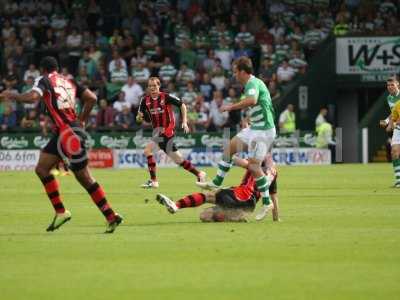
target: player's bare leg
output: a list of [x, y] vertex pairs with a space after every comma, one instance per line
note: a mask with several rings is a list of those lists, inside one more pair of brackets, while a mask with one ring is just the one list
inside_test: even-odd
[[108, 224], [107, 225], [105, 233], [111, 233], [121, 224], [123, 220], [121, 216], [114, 212], [106, 198], [105, 193], [103, 189], [96, 181], [91, 174], [87, 166], [77, 171], [73, 170], [75, 176], [78, 181], [87, 191], [90, 195], [93, 201], [106, 219]]
[[272, 217], [273, 221], [280, 221], [279, 214], [279, 208], [278, 197], [277, 193], [273, 193], [275, 194], [270, 194], [271, 199], [274, 207], [273, 206], [272, 213]]
[[203, 171], [200, 171], [195, 168], [190, 161], [183, 158], [182, 154], [178, 151], [172, 152], [172, 151], [167, 153], [167, 154], [175, 163], [183, 168], [197, 177], [197, 181], [200, 182], [205, 182], [207, 174]]
[[59, 184], [56, 178], [51, 173], [51, 171], [61, 160], [59, 156], [43, 152], [41, 152], [38, 163], [35, 169], [37, 175], [43, 183], [45, 190], [48, 196], [55, 211], [55, 215], [52, 221], [46, 230], [49, 231], [53, 231], [57, 229], [67, 222], [71, 219], [71, 214], [63, 205], [59, 191]]
[[393, 146], [392, 144], [391, 152], [393, 165], [395, 177], [395, 182], [394, 187], [399, 188], [400, 188], [400, 145], [398, 144], [394, 144]]
[[255, 217], [257, 221], [264, 219], [268, 212], [274, 208], [274, 204], [269, 197], [269, 187], [270, 183], [264, 173], [261, 167], [262, 162], [257, 158], [249, 158], [248, 160], [249, 162], [248, 169], [252, 174], [256, 181], [257, 189], [261, 192], [262, 205], [259, 211]]
[[217, 174], [213, 180], [208, 182], [197, 182], [196, 184], [203, 189], [210, 190], [214, 190], [220, 188], [226, 175], [229, 171], [232, 165], [232, 156], [237, 153], [243, 151], [247, 150], [247, 145], [242, 142], [238, 137], [235, 137], [230, 140], [229, 146], [224, 149], [223, 159], [218, 163], [218, 167]]
[[204, 193], [194, 193], [190, 195], [185, 196], [182, 198], [175, 202], [167, 196], [162, 194], [157, 194], [156, 199], [160, 204], [165, 206], [168, 212], [175, 213], [179, 210], [185, 208], [192, 207], [196, 207], [201, 205], [205, 203], [215, 203], [215, 192], [208, 192]]
[[148, 168], [150, 175], [150, 180], [140, 186], [143, 188], [158, 188], [159, 186], [156, 175], [156, 162], [154, 156], [155, 150], [157, 150], [158, 146], [152, 141], [148, 143], [144, 149], [144, 155], [146, 156], [147, 160]]

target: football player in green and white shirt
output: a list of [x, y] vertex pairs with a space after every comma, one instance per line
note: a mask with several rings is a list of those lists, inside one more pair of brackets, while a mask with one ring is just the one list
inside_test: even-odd
[[[387, 132], [393, 131], [392, 139], [391, 144], [391, 150], [392, 162], [394, 170], [395, 178], [395, 183], [393, 187], [400, 188], [400, 126], [398, 125], [396, 126], [391, 119], [391, 115], [385, 120], [381, 120], [380, 123], [381, 127], [386, 128]], [[389, 107], [391, 111], [397, 102], [400, 101], [400, 91], [399, 82], [397, 78], [394, 76], [387, 79], [387, 89], [389, 93], [387, 100]]]
[[262, 220], [271, 209], [273, 209], [273, 205], [269, 198], [268, 190], [270, 182], [269, 183], [261, 168], [261, 164], [267, 154], [271, 149], [276, 135], [276, 131], [274, 121], [275, 115], [269, 91], [263, 81], [252, 75], [252, 61], [247, 57], [239, 57], [233, 64], [233, 72], [236, 79], [245, 86], [244, 94], [244, 98], [240, 101], [236, 103], [222, 106], [219, 110], [226, 111], [239, 110], [249, 108], [250, 127], [244, 128], [230, 141], [230, 145], [224, 151], [224, 157], [218, 164], [218, 169], [216, 177], [210, 182], [197, 182], [196, 184], [202, 188], [207, 189], [216, 189], [220, 188], [226, 174], [232, 166], [232, 156], [236, 153], [243, 151], [247, 149], [249, 154], [249, 169], [256, 181], [257, 188], [261, 194], [263, 204], [261, 210], [256, 216], [256, 220]]

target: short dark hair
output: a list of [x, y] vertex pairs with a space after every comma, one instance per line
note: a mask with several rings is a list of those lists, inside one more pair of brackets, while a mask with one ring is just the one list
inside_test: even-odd
[[251, 59], [245, 56], [242, 56], [240, 57], [234, 61], [234, 65], [237, 69], [239, 71], [244, 71], [249, 74], [252, 74], [253, 72], [253, 67]]
[[398, 76], [394, 74], [394, 75], [389, 76], [387, 80], [387, 82], [398, 82], [399, 80], [398, 81]]
[[47, 56], [43, 58], [42, 58], [40, 62], [40, 66], [44, 71], [49, 72], [58, 71], [59, 66], [57, 61], [56, 58], [55, 58], [51, 56]]

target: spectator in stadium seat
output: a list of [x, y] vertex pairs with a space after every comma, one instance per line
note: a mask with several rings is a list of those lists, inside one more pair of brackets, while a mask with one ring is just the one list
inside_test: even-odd
[[39, 128], [39, 125], [37, 113], [35, 109], [32, 109], [28, 110], [24, 117], [22, 119], [20, 125], [23, 128], [27, 128], [34, 129]]
[[179, 86], [184, 86], [189, 82], [193, 82], [195, 79], [195, 75], [194, 70], [190, 69], [185, 61], [181, 65], [179, 70], [176, 76], [176, 81]]
[[195, 89], [194, 85], [192, 81], [188, 81], [190, 82], [187, 82], [185, 90], [182, 95], [181, 100], [187, 105], [193, 104], [195, 101], [198, 95], [198, 92], [195, 91]]
[[189, 40], [184, 40], [182, 43], [182, 47], [179, 51], [178, 56], [179, 54], [179, 62], [181, 66], [184, 63], [186, 63], [188, 68], [193, 70], [197, 67], [198, 59], [196, 53], [192, 48], [191, 44]]
[[91, 86], [92, 84], [91, 78], [89, 76], [87, 72], [87, 70], [84, 66], [79, 69], [78, 74], [75, 78], [77, 82], [83, 86]]
[[215, 89], [222, 91], [225, 87], [225, 83], [226, 79], [223, 68], [219, 66], [217, 66], [213, 71], [212, 75], [211, 82], [217, 88]]
[[220, 59], [222, 67], [226, 70], [230, 70], [231, 68], [231, 64], [234, 57], [234, 51], [232, 47], [229, 44], [225, 37], [221, 37], [219, 41], [217, 49], [215, 49], [215, 56]]
[[28, 69], [24, 72], [23, 80], [26, 81], [27, 81], [29, 77], [33, 78], [33, 80], [34, 80], [41, 75], [40, 74], [39, 70], [36, 68], [35, 64], [30, 64]]
[[148, 61], [147, 57], [144, 53], [143, 47], [139, 46], [136, 49], [136, 53], [131, 59], [130, 64], [131, 68], [138, 66], [139, 63], [141, 63], [145, 66], [146, 66]]
[[112, 59], [109, 63], [108, 67], [108, 71], [111, 75], [115, 69], [118, 69], [118, 72], [121, 72], [121, 68], [125, 70], [127, 74], [127, 65], [125, 61], [121, 56], [121, 54], [119, 50], [115, 49], [112, 52]]
[[125, 106], [124, 106], [121, 112], [117, 113], [115, 117], [115, 124], [116, 126], [126, 130], [132, 128], [135, 123], [135, 119], [134, 116], [129, 107]]
[[234, 51], [234, 55], [233, 59], [236, 59], [242, 56], [245, 56], [251, 58], [253, 57], [253, 52], [251, 48], [246, 45], [244, 41], [240, 40], [238, 44], [238, 48]]
[[209, 49], [207, 53], [207, 57], [202, 61], [202, 67], [205, 71], [206, 72], [211, 72], [212, 68], [213, 70], [216, 64], [216, 58], [214, 49]]
[[[155, 53], [150, 59], [149, 63], [149, 67], [151, 71], [151, 76], [157, 76], [158, 73], [163, 64], [165, 57], [162, 47], [158, 46], [156, 46], [155, 49]], [[148, 77], [149, 78], [148, 76], [144, 82], [144, 85], [147, 81]]]
[[213, 94], [216, 89], [215, 85], [211, 82], [211, 78], [209, 74], [208, 73], [204, 73], [202, 77], [202, 80], [199, 85], [199, 89], [203, 96], [204, 96], [204, 100], [207, 102], [211, 102], [213, 95]]
[[131, 103], [128, 102], [127, 103], [125, 94], [122, 90], [118, 95], [117, 102], [116, 100], [113, 104], [113, 107], [116, 113], [120, 113], [122, 112], [124, 108], [131, 108]]
[[248, 31], [247, 26], [244, 22], [240, 26], [240, 32], [238, 33], [237, 34], [235, 38], [235, 42], [238, 46], [239, 44], [239, 42], [242, 41], [247, 45], [249, 46], [254, 44], [254, 40], [255, 40], [254, 36]]
[[159, 75], [160, 78], [163, 83], [163, 84], [167, 84], [172, 81], [173, 81], [177, 73], [177, 71], [174, 65], [173, 65], [169, 56], [166, 56], [164, 62], [163, 66], [160, 68]]
[[93, 80], [97, 70], [96, 62], [90, 57], [88, 48], [83, 51], [83, 55], [79, 62], [78, 66], [80, 71], [83, 67], [85, 69], [86, 73], [90, 80]]
[[115, 62], [115, 66], [113, 66], [112, 70], [110, 73], [110, 82], [114, 84], [115, 85], [119, 85], [119, 88], [121, 88], [123, 84], [125, 84], [127, 81], [128, 77], [128, 73], [126, 67], [125, 68], [122, 62], [124, 60], [116, 60]]
[[155, 55], [155, 47], [159, 45], [159, 39], [157, 35], [155, 34], [154, 30], [151, 26], [147, 26], [146, 31], [148, 32], [143, 36], [142, 43], [143, 48], [144, 46], [145, 51], [145, 55], [148, 57]]
[[220, 131], [227, 123], [229, 117], [229, 113], [226, 111], [222, 112], [221, 113], [220, 108], [223, 104], [223, 97], [222, 92], [217, 90], [213, 94], [213, 99], [210, 104], [209, 117], [207, 124], [207, 131]]
[[135, 118], [138, 110], [140, 99], [144, 92], [141, 86], [136, 82], [134, 77], [133, 76], [129, 76], [127, 82], [121, 89], [121, 91], [125, 93], [125, 97], [126, 101], [130, 104], [132, 113], [134, 114]]
[[145, 87], [146, 84], [150, 75], [151, 74], [149, 70], [143, 63], [144, 62], [139, 61], [136, 66], [133, 66], [131, 72], [132, 75], [135, 79], [141, 86], [142, 88]]
[[0, 129], [3, 131], [7, 131], [8, 129], [16, 127], [17, 123], [17, 117], [15, 112], [11, 104], [8, 103], [4, 105], [4, 111], [2, 115], [0, 115]]
[[188, 124], [191, 129], [191, 132], [204, 132], [206, 129], [208, 122], [208, 107], [204, 101], [204, 97], [202, 95], [198, 95], [194, 103], [192, 103], [191, 107], [192, 108], [188, 110]]
[[99, 109], [97, 113], [96, 122], [96, 127], [112, 127], [114, 124], [114, 111], [112, 107], [108, 106], [107, 100], [102, 98], [99, 102]]
[[294, 77], [296, 73], [296, 70], [289, 65], [287, 60], [285, 59], [279, 67], [278, 66], [277, 73], [277, 78], [279, 83], [286, 83], [292, 80]]

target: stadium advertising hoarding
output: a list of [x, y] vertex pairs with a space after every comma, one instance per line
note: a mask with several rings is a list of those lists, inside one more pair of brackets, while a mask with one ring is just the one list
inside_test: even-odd
[[[272, 156], [275, 163], [279, 165], [326, 165], [331, 163], [331, 152], [327, 149], [305, 148], [277, 148], [272, 150]], [[114, 151], [114, 168], [147, 168], [147, 160], [142, 150], [130, 149], [118, 149]], [[190, 160], [193, 165], [203, 167], [212, 166], [216, 166], [222, 157], [222, 151], [205, 151], [202, 149], [193, 149], [182, 149], [181, 151], [184, 157]], [[160, 151], [155, 156], [158, 167], [176, 167], [176, 165], [164, 152]]]
[[39, 159], [40, 151], [38, 150], [0, 150], [0, 171], [14, 171], [33, 170], [35, 167]]
[[[88, 146], [95, 149], [101, 148], [120, 149], [143, 149], [150, 140], [150, 135], [143, 135], [138, 132], [111, 132], [109, 133], [89, 133]], [[15, 133], [0, 136], [0, 150], [42, 149], [50, 139], [50, 136], [43, 136], [38, 133]], [[224, 142], [224, 137], [222, 133], [196, 133], [187, 135], [177, 135], [174, 140], [178, 148], [204, 148], [209, 147], [217, 149], [221, 149]], [[301, 132], [299, 136], [278, 136], [274, 142], [274, 147], [282, 148], [293, 147], [311, 147], [315, 146], [315, 134], [308, 132]]]
[[399, 72], [400, 60], [400, 36], [392, 36], [390, 37], [346, 37], [336, 38], [336, 72], [340, 75], [361, 75], [365, 77], [360, 78], [365, 81], [374, 81], [380, 79], [385, 75]]
[[93, 149], [89, 151], [89, 167], [94, 168], [112, 168], [114, 165], [114, 159], [113, 150], [108, 148], [102, 148], [98, 149]]

